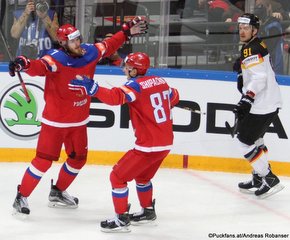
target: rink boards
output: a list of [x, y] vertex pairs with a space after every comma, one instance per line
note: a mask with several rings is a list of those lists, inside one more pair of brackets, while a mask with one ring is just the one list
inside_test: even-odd
[[[176, 87], [180, 93], [181, 105], [195, 108], [206, 114], [198, 114], [179, 108], [173, 108], [174, 130], [174, 145], [170, 155], [164, 162], [163, 167], [188, 168], [216, 171], [246, 172], [250, 170], [248, 163], [241, 158], [242, 154], [239, 148], [237, 139], [231, 137], [225, 128], [225, 120], [232, 125], [235, 117], [231, 111], [233, 107], [240, 99], [240, 94], [236, 89], [235, 74], [229, 72], [188, 70], [163, 70], [151, 69], [149, 74], [163, 76], [172, 87]], [[33, 104], [28, 106], [24, 102], [19, 103], [16, 96], [23, 96], [17, 78], [11, 78], [6, 71], [7, 67], [3, 64], [0, 68], [0, 95], [1, 103], [0, 108], [1, 120], [0, 161], [30, 161], [34, 156], [40, 124], [41, 111], [44, 105], [43, 95], [44, 77], [31, 77], [22, 73], [23, 78], [34, 97]], [[126, 107], [105, 105], [94, 99], [91, 105], [90, 123], [88, 125], [89, 145], [89, 153], [88, 162], [92, 164], [112, 165], [129, 149], [133, 147], [135, 140]], [[278, 81], [280, 85], [283, 99], [283, 108], [279, 114], [279, 118], [265, 135], [265, 142], [269, 149], [269, 159], [272, 163], [272, 167], [284, 175], [290, 176], [290, 163], [288, 149], [290, 145], [288, 139], [290, 131], [290, 90], [289, 86], [290, 78], [279, 76]], [[98, 66], [95, 77], [102, 86], [110, 87], [122, 85], [126, 80], [121, 70], [116, 68]], [[61, 159], [65, 159], [66, 155], [62, 154]]]

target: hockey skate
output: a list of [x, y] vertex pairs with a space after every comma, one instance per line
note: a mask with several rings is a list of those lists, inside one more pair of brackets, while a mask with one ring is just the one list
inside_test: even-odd
[[18, 215], [16, 214], [23, 215], [24, 217], [29, 215], [30, 213], [30, 211], [27, 199], [26, 197], [23, 197], [19, 191], [20, 185], [18, 185], [17, 191], [17, 195], [13, 204], [13, 206], [14, 210], [13, 215]]
[[150, 223], [154, 221], [157, 217], [155, 211], [155, 198], [152, 202], [152, 206], [147, 208], [142, 208], [140, 212], [132, 213], [134, 214], [129, 214], [130, 220], [132, 225], [138, 225]]
[[263, 199], [268, 197], [282, 190], [284, 187], [280, 182], [279, 178], [270, 171], [266, 176], [262, 178], [262, 184], [259, 189], [255, 191], [255, 195]]
[[256, 173], [253, 172], [252, 175], [252, 179], [248, 181], [242, 182], [241, 181], [238, 185], [239, 189], [242, 193], [253, 194], [255, 193], [256, 188], [260, 188], [262, 184], [262, 177], [261, 177]]
[[78, 207], [79, 199], [70, 195], [65, 191], [61, 191], [54, 185], [53, 184], [53, 180], [51, 180], [51, 190], [49, 196], [49, 201], [48, 206], [54, 208], [63, 208], [74, 209]]
[[100, 225], [101, 229], [101, 231], [110, 233], [121, 232], [129, 232], [132, 230], [129, 228], [130, 224], [130, 218], [128, 213], [123, 213], [125, 214], [115, 214], [117, 215], [113, 218], [108, 220], [102, 221]]

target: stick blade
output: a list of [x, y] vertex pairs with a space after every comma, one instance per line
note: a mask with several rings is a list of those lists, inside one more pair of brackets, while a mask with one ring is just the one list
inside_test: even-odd
[[232, 137], [233, 139], [234, 137], [234, 133], [233, 129], [227, 121], [225, 122], [225, 126], [228, 131]]

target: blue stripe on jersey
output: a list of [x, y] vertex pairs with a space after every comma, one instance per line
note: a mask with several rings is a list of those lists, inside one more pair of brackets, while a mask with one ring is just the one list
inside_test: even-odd
[[170, 91], [169, 97], [170, 97], [171, 100], [173, 98], [174, 94], [171, 88], [170, 88], [169, 92]]
[[128, 102], [132, 102], [134, 100], [129, 96], [131, 95], [125, 94], [125, 96]]
[[92, 44], [81, 44], [81, 46], [86, 52], [82, 58], [75, 58], [68, 55], [62, 50], [60, 50], [52, 49], [47, 52], [47, 55], [49, 55], [53, 58], [59, 62], [64, 66], [75, 68], [83, 67], [84, 66], [90, 63], [95, 60], [99, 57], [99, 53], [97, 48]]
[[136, 82], [136, 78], [132, 78], [130, 81], [126, 82], [125, 86], [129, 87], [133, 89], [138, 92], [141, 92], [141, 90], [140, 86], [138, 82]]
[[146, 192], [151, 190], [152, 188], [152, 183], [150, 182], [144, 185], [145, 184], [136, 184], [136, 188], [138, 192]]
[[28, 174], [34, 178], [38, 180], [40, 180], [42, 176], [37, 175], [31, 171], [29, 167], [27, 169]]
[[70, 174], [68, 175], [77, 176], [78, 174], [78, 172], [76, 173], [69, 170], [65, 162], [62, 167], [66, 173]]
[[129, 191], [129, 189], [127, 188], [123, 189], [125, 190], [121, 189], [123, 190], [117, 189], [113, 189], [112, 192], [112, 196], [118, 198], [123, 198], [128, 197]]

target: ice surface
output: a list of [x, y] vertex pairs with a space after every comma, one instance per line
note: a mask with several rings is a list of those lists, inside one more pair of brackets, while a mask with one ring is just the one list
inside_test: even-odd
[[[281, 238], [267, 238], [265, 234], [281, 234], [288, 235], [285, 239], [290, 239], [290, 177], [279, 177], [285, 187], [282, 191], [266, 199], [258, 199], [254, 196], [240, 193], [237, 188], [237, 182], [249, 179], [249, 175], [242, 174], [188, 170], [168, 169], [161, 168], [153, 179], [154, 195], [156, 201], [157, 225], [131, 226], [132, 231], [128, 233], [104, 233], [100, 231], [99, 225], [101, 221], [114, 216], [109, 178], [111, 167], [105, 166], [87, 165], [83, 168], [78, 177], [67, 191], [80, 199], [79, 209], [54, 209], [47, 207], [51, 178], [56, 179], [61, 164], [54, 163], [51, 169], [44, 175], [43, 179], [29, 198], [31, 213], [27, 219], [22, 220], [12, 215], [12, 204], [16, 195], [16, 187], [29, 163], [0, 163], [0, 205], [1, 209], [0, 220], [0, 240], [100, 240], [148, 240], [152, 239], [165, 240], [196, 240], [210, 239], [210, 234], [220, 234], [212, 239], [234, 239], [221, 234], [249, 234], [263, 234], [263, 239], [283, 239]], [[128, 185], [130, 189], [129, 197], [131, 205], [131, 211], [140, 211], [134, 181]], [[254, 236], [242, 239], [256, 239]]]

